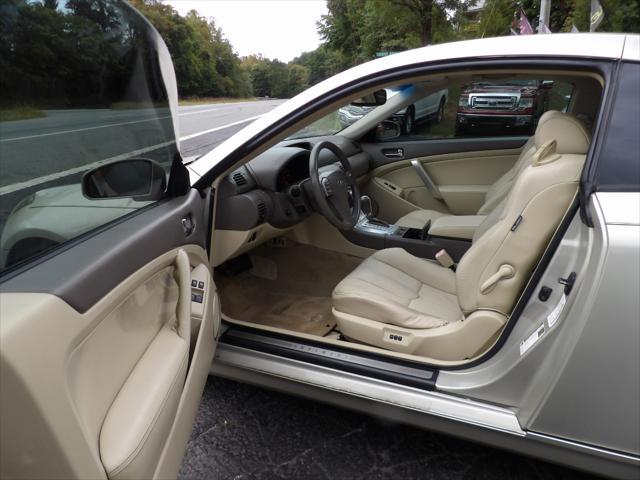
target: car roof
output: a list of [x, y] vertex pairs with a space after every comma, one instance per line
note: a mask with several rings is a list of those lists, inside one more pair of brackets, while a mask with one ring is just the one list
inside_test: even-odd
[[[273, 123], [289, 115], [304, 105], [350, 82], [386, 71], [414, 65], [447, 60], [522, 57], [539, 57], [598, 58], [619, 59], [623, 57], [637, 60], [640, 42], [640, 36], [610, 33], [559, 33], [543, 35], [525, 35], [468, 40], [434, 45], [397, 53], [359, 65], [333, 76], [306, 90], [290, 100], [280, 105], [251, 124], [196, 161], [189, 165], [192, 183], [205, 174], [222, 159]], [[625, 49], [625, 41], [629, 41], [629, 46]]]

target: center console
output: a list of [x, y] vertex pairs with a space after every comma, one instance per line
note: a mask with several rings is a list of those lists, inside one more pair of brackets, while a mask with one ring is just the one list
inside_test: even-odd
[[351, 242], [364, 247], [378, 250], [388, 248], [399, 247], [418, 257], [433, 259], [438, 251], [445, 249], [456, 263], [472, 245], [470, 240], [437, 236], [429, 233], [431, 225], [429, 221], [422, 229], [411, 228], [390, 224], [363, 214], [356, 225], [351, 231], [342, 233]]

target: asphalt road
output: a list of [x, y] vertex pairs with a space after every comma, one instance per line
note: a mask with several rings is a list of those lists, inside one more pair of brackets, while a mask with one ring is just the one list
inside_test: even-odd
[[[173, 124], [168, 108], [155, 109], [113, 110], [107, 109], [85, 110], [57, 110], [47, 111], [47, 116], [42, 118], [0, 123], [0, 194], [16, 191], [24, 182], [44, 184], [51, 177], [59, 177], [93, 163], [126, 156], [135, 153], [142, 156], [163, 148], [174, 140]], [[250, 102], [179, 107], [179, 136], [183, 139], [181, 149], [184, 156], [202, 153], [247, 124], [252, 120], [272, 109], [282, 100]], [[161, 156], [160, 161], [170, 160]], [[214, 132], [208, 132], [212, 129], [220, 129]]]
[[289, 479], [302, 480], [384, 480], [425, 479], [438, 480], [598, 480], [587, 474], [452, 437], [382, 420], [308, 400], [218, 378], [209, 377], [179, 476], [180, 480], [250, 479], [255, 480]]
[[[102, 110], [77, 110], [49, 110], [44, 118], [0, 123], [0, 232], [11, 209], [22, 199], [39, 190], [71, 183], [78, 183], [80, 177], [91, 165], [136, 156], [151, 158], [162, 163], [167, 169], [171, 160], [171, 146], [174, 137], [172, 121], [168, 109]], [[256, 118], [283, 102], [282, 99], [250, 102], [185, 106], [179, 108], [179, 130], [181, 154], [185, 157], [206, 153], [230, 136], [243, 128]]]

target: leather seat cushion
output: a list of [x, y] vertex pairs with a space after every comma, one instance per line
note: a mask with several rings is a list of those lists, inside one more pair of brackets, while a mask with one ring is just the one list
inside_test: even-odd
[[457, 299], [454, 272], [428, 260], [418, 258], [399, 248], [392, 248], [378, 251], [359, 265], [353, 272], [337, 285], [333, 293], [333, 306], [337, 311], [385, 323], [408, 328], [423, 329], [439, 327], [463, 318]]
[[433, 210], [415, 210], [399, 218], [395, 223], [397, 225], [409, 228], [415, 228], [422, 229], [430, 219], [433, 223], [433, 221], [438, 218], [447, 215], [447, 214]]

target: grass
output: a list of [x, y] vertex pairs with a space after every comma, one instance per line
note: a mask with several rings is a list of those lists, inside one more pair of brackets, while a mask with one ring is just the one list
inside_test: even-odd
[[225, 97], [192, 97], [190, 98], [184, 98], [179, 100], [179, 105], [183, 106], [196, 105], [210, 104], [227, 103], [236, 103], [245, 102], [256, 101], [256, 97], [245, 97], [241, 98]]
[[4, 108], [0, 109], [0, 122], [5, 122], [22, 120], [46, 117], [47, 115], [45, 112], [35, 108], [26, 106], [20, 106], [18, 107]]

